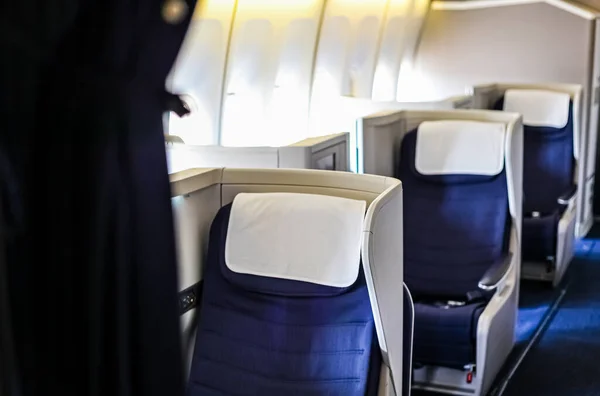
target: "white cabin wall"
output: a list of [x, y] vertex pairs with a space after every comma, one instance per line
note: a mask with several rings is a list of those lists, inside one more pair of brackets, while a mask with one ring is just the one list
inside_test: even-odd
[[423, 87], [427, 82], [414, 73], [414, 65], [416, 52], [421, 38], [426, 20], [430, 11], [430, 0], [415, 0], [410, 15], [407, 21], [407, 25], [405, 37], [405, 46], [401, 62], [398, 79], [396, 83], [396, 94], [395, 99], [402, 102], [419, 101], [427, 100], [425, 96], [414, 95], [415, 92], [419, 92], [421, 87]]
[[314, 73], [312, 84], [308, 136], [316, 136], [324, 133], [347, 132], [330, 129], [329, 121], [340, 109], [340, 98], [346, 96], [371, 99], [373, 82], [379, 49], [381, 34], [383, 30], [389, 0], [373, 0], [369, 1], [349, 0], [327, 0], [322, 22], [316, 54]]
[[238, 0], [237, 12], [232, 33], [226, 72], [222, 114], [221, 143], [226, 146], [254, 146], [287, 144], [305, 137], [314, 54], [323, 4], [322, 0]]
[[390, 101], [395, 100], [397, 91], [397, 85], [402, 59], [408, 46], [406, 37], [409, 33], [410, 21], [414, 6], [415, 0], [390, 0], [388, 4], [385, 20], [383, 25], [378, 56], [374, 76], [372, 98], [379, 101]]
[[380, 35], [385, 17], [388, 0], [359, 1], [355, 0], [327, 0], [324, 17], [322, 22], [317, 51], [313, 84], [313, 101], [318, 101], [323, 98], [343, 96], [366, 97], [371, 97], [372, 83], [379, 44]]
[[398, 97], [399, 80], [401, 67], [414, 53], [430, 3], [430, 0], [389, 0], [386, 16], [381, 35], [380, 44], [373, 85], [372, 98], [378, 101], [395, 101]]
[[219, 139], [221, 104], [223, 82], [231, 27], [235, 12], [236, 0], [203, 0], [198, 3], [183, 44], [168, 80], [167, 85], [171, 92], [186, 95], [193, 101], [193, 111], [191, 115], [181, 118], [171, 113], [169, 124], [169, 133], [180, 136], [187, 144], [200, 145], [218, 144]]
[[375, 90], [378, 101], [395, 101], [400, 68], [405, 56], [413, 52], [430, 0], [203, 0], [197, 7], [184, 44], [167, 83], [167, 88], [174, 93], [185, 95], [192, 108], [192, 115], [181, 118], [171, 113], [168, 133], [182, 137], [186, 144], [199, 145], [252, 146], [281, 146], [308, 137], [339, 132], [330, 128], [326, 120], [333, 117], [331, 112], [344, 96], [371, 100]]
[[474, 85], [495, 82], [557, 82], [581, 84], [587, 88], [591, 71], [591, 48], [593, 28], [593, 21], [585, 19], [545, 3], [537, 3], [464, 10], [439, 10], [432, 7], [425, 24], [413, 69], [426, 81], [425, 92], [414, 92], [414, 96], [425, 96], [429, 101], [465, 93], [465, 89]]

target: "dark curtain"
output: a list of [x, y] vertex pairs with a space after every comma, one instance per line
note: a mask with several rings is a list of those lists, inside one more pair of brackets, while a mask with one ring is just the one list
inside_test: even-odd
[[[20, 395], [20, 386], [18, 379], [12, 321], [11, 308], [9, 304], [7, 255], [6, 246], [12, 236], [5, 217], [6, 205], [8, 198], [6, 189], [0, 189], [0, 396], [16, 396]], [[0, 180], [8, 180], [8, 174], [4, 174], [8, 168], [6, 155], [0, 150]]]
[[13, 233], [6, 239], [6, 273], [18, 377], [22, 385], [22, 395], [100, 396], [151, 395], [183, 395], [182, 357], [179, 331], [175, 252], [169, 186], [165, 155], [162, 119], [165, 103], [164, 83], [184, 37], [195, 1], [189, 0], [187, 18], [176, 24], [168, 24], [162, 17], [163, 0], [2, 0], [0, 7], [0, 123], [1, 175], [0, 188], [8, 199], [3, 204], [6, 225]]

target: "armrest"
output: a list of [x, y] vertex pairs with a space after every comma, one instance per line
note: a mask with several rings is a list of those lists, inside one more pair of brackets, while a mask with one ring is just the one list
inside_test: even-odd
[[505, 256], [500, 259], [489, 268], [479, 281], [478, 285], [480, 289], [487, 291], [496, 289], [499, 283], [504, 277], [507, 273], [510, 267], [512, 260], [513, 255], [512, 252], [508, 252]]
[[577, 185], [573, 185], [564, 193], [556, 200], [559, 204], [564, 206], [569, 205], [569, 203], [576, 194], [577, 192]]

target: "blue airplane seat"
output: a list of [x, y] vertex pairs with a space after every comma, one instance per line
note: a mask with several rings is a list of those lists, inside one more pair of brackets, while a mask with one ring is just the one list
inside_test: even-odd
[[250, 395], [272, 396], [377, 395], [381, 358], [365, 277], [360, 263], [362, 224], [367, 202], [320, 195], [283, 193], [237, 194], [232, 204], [221, 207], [211, 226], [196, 340], [187, 392], [187, 396]]
[[398, 177], [403, 182], [404, 196], [404, 263], [405, 281], [414, 297], [415, 320], [413, 361], [416, 366], [426, 365], [447, 367], [461, 370], [476, 363], [478, 320], [500, 282], [510, 270], [511, 256], [508, 250], [511, 223], [504, 156], [504, 125], [464, 121], [436, 121], [421, 123], [418, 128], [409, 132], [403, 139], [397, 171]]
[[557, 260], [557, 246], [559, 235], [559, 223], [570, 202], [578, 190], [575, 181], [574, 136], [573, 102], [568, 93], [525, 89], [509, 89], [495, 102], [494, 109], [516, 112], [523, 114], [524, 134], [523, 195], [523, 227], [522, 260], [528, 262], [548, 262], [552, 268]]

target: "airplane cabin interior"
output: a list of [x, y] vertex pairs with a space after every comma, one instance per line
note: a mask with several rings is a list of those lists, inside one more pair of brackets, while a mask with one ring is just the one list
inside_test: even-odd
[[179, 310], [180, 350], [186, 396], [248, 395], [349, 396], [561, 396], [600, 396], [600, 242], [600, 192], [595, 182], [600, 114], [600, 1], [582, 0], [199, 0], [194, 8], [174, 7], [185, 0], [169, 0], [171, 17], [188, 12], [190, 21], [182, 44], [165, 82], [166, 89], [179, 98], [183, 110], [163, 113], [164, 146], [173, 221]]

